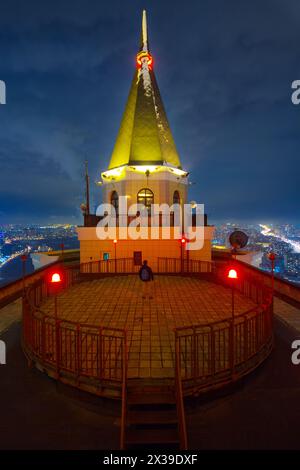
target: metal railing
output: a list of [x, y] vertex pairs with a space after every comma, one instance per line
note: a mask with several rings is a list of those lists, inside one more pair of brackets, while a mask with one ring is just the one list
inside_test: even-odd
[[113, 259], [94, 261], [83, 263], [80, 264], [80, 272], [83, 274], [123, 274], [136, 273], [140, 270], [140, 266], [134, 264], [134, 258], [119, 258], [117, 259]]
[[180, 345], [178, 341], [176, 341], [175, 346], [176, 349], [175, 354], [175, 392], [176, 404], [178, 423], [178, 429], [180, 446], [180, 450], [188, 450], [188, 442], [187, 435], [185, 414], [182, 384], [180, 366], [180, 353], [178, 349]]
[[[176, 373], [180, 375], [184, 393], [193, 393], [214, 388], [232, 381], [248, 373], [260, 364], [269, 354], [273, 343], [272, 320], [272, 301], [271, 292], [269, 288], [250, 279], [241, 278], [235, 287], [245, 296], [255, 302], [257, 306], [241, 314], [225, 320], [179, 328], [175, 328], [175, 338], [176, 346], [175, 351]], [[216, 280], [225, 284], [224, 277], [215, 269]]]
[[123, 351], [123, 356], [122, 385], [121, 408], [121, 421], [120, 444], [120, 449], [123, 450], [125, 449], [125, 441], [126, 437], [125, 434], [126, 430], [127, 408], [127, 370], [128, 358], [127, 343], [125, 343]]
[[[23, 298], [23, 345], [25, 353], [30, 360], [38, 362], [44, 366], [58, 379], [70, 382], [80, 388], [80, 381], [90, 381], [93, 387], [98, 387], [100, 394], [102, 385], [106, 382], [115, 383], [121, 388], [126, 372], [127, 363], [126, 354], [126, 331], [122, 329], [84, 324], [55, 317], [44, 313], [41, 308], [41, 304], [50, 294], [47, 279], [43, 278], [35, 282], [26, 290], [26, 294]], [[79, 281], [80, 270], [78, 266], [64, 270], [64, 289]]]
[[[272, 343], [272, 307], [270, 289], [250, 276], [242, 274], [236, 284], [236, 290], [256, 303], [256, 307], [234, 318], [234, 322], [228, 319], [212, 323], [195, 325], [176, 329], [175, 333], [176, 349], [176, 364], [175, 377], [179, 370], [184, 394], [191, 388], [206, 388], [220, 382], [230, 380], [234, 377], [242, 375], [253, 368], [267, 356]], [[100, 386], [103, 381], [109, 380], [118, 383], [119, 395], [127, 394], [124, 382], [127, 372], [126, 330], [77, 323], [45, 314], [42, 310], [43, 302], [50, 294], [47, 279], [47, 270], [43, 278], [36, 281], [26, 290], [26, 295], [23, 301], [23, 344], [27, 355], [54, 371], [57, 377], [65, 376], [79, 383], [82, 378], [89, 378]], [[63, 270], [64, 289], [84, 279], [86, 274], [95, 273], [103, 274], [136, 273], [140, 267], [134, 265], [133, 259], [116, 259], [71, 266]], [[207, 261], [189, 260], [189, 266], [184, 264], [185, 272], [191, 275], [208, 274], [210, 279], [223, 285], [227, 285], [225, 273], [226, 268]], [[158, 258], [158, 270], [162, 273], [176, 273], [181, 266], [181, 259]]]
[[172, 258], [160, 257], [158, 259], [158, 273], [168, 273], [172, 274], [189, 273], [195, 273], [199, 274], [204, 273], [214, 273], [215, 267], [214, 262], [189, 259]]

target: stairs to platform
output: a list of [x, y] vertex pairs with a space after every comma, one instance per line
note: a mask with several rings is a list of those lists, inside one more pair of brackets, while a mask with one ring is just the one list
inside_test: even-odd
[[126, 416], [125, 445], [126, 449], [145, 448], [179, 449], [179, 441], [178, 422], [176, 402], [174, 392], [168, 387], [147, 387], [140, 389], [129, 389], [127, 393], [127, 409]]

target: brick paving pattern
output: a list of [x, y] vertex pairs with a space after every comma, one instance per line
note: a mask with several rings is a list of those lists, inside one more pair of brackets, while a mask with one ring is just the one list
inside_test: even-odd
[[[153, 300], [142, 298], [142, 283], [136, 275], [129, 275], [95, 280], [75, 285], [58, 296], [58, 317], [77, 322], [116, 328], [126, 328], [128, 333], [129, 360], [128, 373], [129, 378], [140, 377], [165, 378], [174, 376], [174, 328], [217, 321], [231, 317], [231, 290], [204, 280], [194, 278], [173, 276], [156, 276], [152, 286]], [[255, 304], [250, 300], [236, 293], [235, 298], [235, 314], [237, 315], [253, 308]], [[42, 306], [42, 310], [49, 315], [53, 315], [53, 298], [49, 298]]]

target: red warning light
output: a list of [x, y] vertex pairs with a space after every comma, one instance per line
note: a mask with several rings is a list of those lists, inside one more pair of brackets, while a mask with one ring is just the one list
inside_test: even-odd
[[142, 51], [137, 56], [137, 67], [140, 69], [142, 66], [142, 59], [146, 59], [147, 61], [147, 63], [148, 67], [151, 71], [153, 63], [153, 58], [150, 53]]
[[230, 269], [228, 273], [228, 278], [231, 279], [238, 279], [238, 275], [236, 270], [234, 269]]
[[54, 273], [53, 275], [52, 273], [51, 282], [52, 283], [60, 283], [61, 281], [61, 277], [59, 273]]

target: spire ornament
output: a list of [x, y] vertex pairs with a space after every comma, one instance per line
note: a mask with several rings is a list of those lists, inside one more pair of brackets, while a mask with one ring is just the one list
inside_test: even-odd
[[137, 61], [137, 68], [140, 69], [144, 66], [146, 65], [150, 71], [152, 68], [153, 62], [153, 58], [149, 51], [148, 42], [148, 34], [147, 21], [146, 10], [143, 10], [142, 21], [141, 43], [140, 50], [138, 54], [136, 59]]

